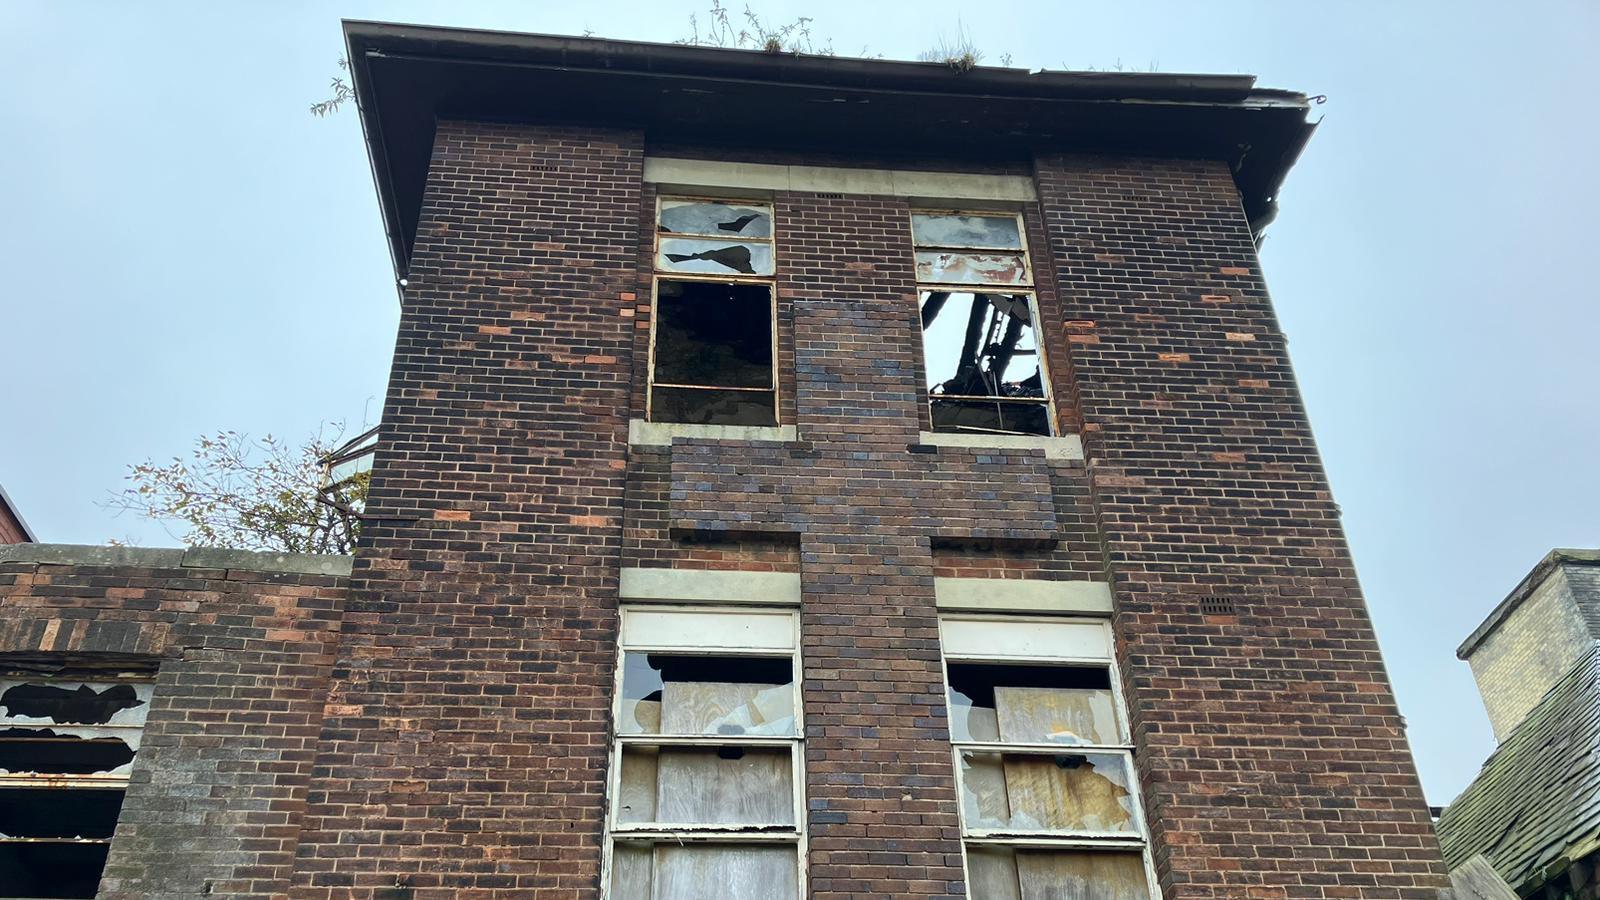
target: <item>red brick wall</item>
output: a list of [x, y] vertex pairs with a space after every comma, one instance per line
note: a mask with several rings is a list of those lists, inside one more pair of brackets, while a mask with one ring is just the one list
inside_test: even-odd
[[[1070, 336], [1094, 496], [1117, 603], [1116, 631], [1166, 897], [1429, 898], [1447, 884], [1404, 733], [1255, 252], [1230, 176], [1223, 165], [1051, 156], [1039, 158], [1037, 177], [1068, 320], [1058, 327]], [[1199, 615], [1196, 600], [1206, 594], [1232, 598], [1237, 617]]]
[[4, 500], [0, 498], [0, 544], [11, 544], [27, 542], [30, 540], [22, 527], [22, 523], [15, 513]]
[[401, 321], [368, 510], [382, 519], [363, 532], [296, 874], [295, 897], [593, 897], [598, 884], [602, 804], [615, 643], [642, 158], [640, 138], [627, 132], [441, 122]]
[[89, 662], [115, 660], [158, 668], [145, 730], [101, 885], [100, 898], [200, 897], [261, 898], [285, 897], [325, 698], [345, 580], [341, 577], [180, 565], [181, 551], [132, 551], [135, 560], [162, 553], [173, 558], [160, 564], [63, 565], [0, 561], [0, 660], [45, 657]]

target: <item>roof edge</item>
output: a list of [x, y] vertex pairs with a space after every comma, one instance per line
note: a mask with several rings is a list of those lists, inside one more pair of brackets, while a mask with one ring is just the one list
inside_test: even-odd
[[1464, 662], [1500, 624], [1537, 589], [1556, 568], [1563, 564], [1600, 565], [1600, 549], [1557, 548], [1551, 551], [1537, 563], [1517, 585], [1489, 614], [1458, 648], [1455, 655]]
[[4, 505], [9, 514], [18, 524], [26, 538], [31, 542], [37, 542], [38, 538], [25, 520], [16, 504], [6, 492], [3, 485], [0, 485], [0, 505]]
[[258, 572], [262, 573], [346, 576], [351, 573], [352, 557], [343, 555], [329, 555], [198, 547], [184, 548], [151, 548], [115, 546], [30, 543], [0, 546], [0, 564], [13, 563], [45, 565], [94, 566], [128, 566], [154, 568], [192, 568]]

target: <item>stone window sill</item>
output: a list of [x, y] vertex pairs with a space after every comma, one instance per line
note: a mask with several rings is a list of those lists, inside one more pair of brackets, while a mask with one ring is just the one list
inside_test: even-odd
[[634, 446], [669, 446], [675, 437], [738, 441], [760, 441], [791, 442], [797, 440], [797, 431], [795, 425], [764, 426], [710, 425], [660, 422], [651, 422], [639, 419], [631, 419], [629, 423], [629, 445]]
[[923, 431], [919, 433], [920, 444], [936, 446], [1004, 450], [1027, 449], [1043, 449], [1046, 459], [1084, 460], [1083, 446], [1079, 435], [1073, 434], [1059, 436], [1009, 435], [971, 433], [936, 432]]

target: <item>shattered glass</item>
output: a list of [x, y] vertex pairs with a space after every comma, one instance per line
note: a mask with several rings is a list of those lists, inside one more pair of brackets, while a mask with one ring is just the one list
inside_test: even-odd
[[656, 266], [662, 271], [720, 275], [766, 276], [774, 273], [772, 249], [769, 243], [737, 242], [699, 238], [663, 238], [659, 242]]
[[1127, 756], [1119, 753], [1024, 752], [1008, 753], [965, 749], [961, 753], [961, 777], [963, 809], [967, 829], [1024, 832], [1138, 834], [1130, 769]]
[[916, 213], [912, 215], [912, 231], [914, 243], [920, 247], [931, 247], [1012, 250], [1022, 250], [1023, 246], [1017, 218], [1013, 216], [994, 216]]
[[733, 656], [710, 657], [669, 655], [629, 651], [624, 656], [621, 714], [616, 730], [623, 734], [667, 734], [793, 736], [796, 732], [792, 662], [787, 658]]
[[939, 250], [916, 250], [915, 255], [916, 280], [925, 283], [956, 284], [986, 284], [1020, 286], [1028, 285], [1031, 281], [1025, 256], [1021, 254], [1009, 254]]
[[772, 236], [772, 218], [770, 208], [765, 206], [692, 200], [663, 200], [660, 205], [658, 231], [665, 234], [696, 235], [729, 238], [766, 239]]

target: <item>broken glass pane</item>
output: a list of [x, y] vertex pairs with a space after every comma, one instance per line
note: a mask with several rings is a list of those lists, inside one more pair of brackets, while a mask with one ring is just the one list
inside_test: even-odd
[[617, 815], [618, 824], [775, 826], [795, 824], [790, 747], [746, 746], [649, 746], [629, 743], [623, 747]]
[[1120, 743], [1115, 701], [1107, 668], [1080, 666], [1032, 666], [950, 663], [948, 669], [951, 740], [1017, 743], [1048, 743], [1110, 745]]
[[1025, 257], [1021, 254], [1011, 254], [930, 250], [917, 250], [915, 254], [916, 279], [923, 283], [964, 284], [1027, 285], [1030, 279]]
[[769, 243], [731, 242], [698, 238], [676, 238], [662, 237], [659, 242], [657, 267], [664, 271], [721, 275], [770, 275], [774, 272], [772, 249]]
[[694, 200], [662, 200], [657, 228], [662, 233], [750, 239], [769, 238], [773, 232], [770, 207], [731, 202], [723, 203]]
[[968, 397], [1041, 398], [1045, 396], [1030, 295], [956, 291], [924, 291], [920, 293], [926, 381], [930, 394]]
[[912, 215], [912, 230], [914, 242], [917, 246], [988, 249], [1021, 250], [1023, 246], [1016, 216], [993, 216], [917, 213]]
[[1014, 754], [965, 749], [960, 753], [963, 808], [966, 828], [1022, 832], [1138, 834], [1131, 775], [1127, 753], [1018, 752]]
[[654, 355], [654, 384], [728, 387], [773, 388], [773, 333], [771, 291], [768, 285], [668, 280], [662, 279], [657, 286]]
[[789, 658], [675, 656], [632, 651], [624, 654], [621, 714], [616, 730], [623, 734], [671, 734], [793, 736], [796, 732], [792, 662]]
[[125, 780], [139, 745], [151, 690], [149, 683], [121, 683], [9, 678], [0, 680], [0, 779], [31, 777], [37, 775], [86, 776], [95, 781]]
[[1150, 894], [1142, 853], [1133, 851], [1021, 850], [990, 844], [968, 844], [967, 862], [973, 900], [1149, 900]]

